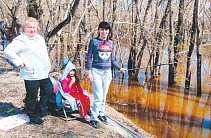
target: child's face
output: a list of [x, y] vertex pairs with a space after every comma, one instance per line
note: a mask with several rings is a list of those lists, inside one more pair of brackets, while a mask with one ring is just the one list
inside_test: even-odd
[[74, 77], [75, 75], [75, 70], [71, 70], [69, 73], [69, 75], [70, 77]]

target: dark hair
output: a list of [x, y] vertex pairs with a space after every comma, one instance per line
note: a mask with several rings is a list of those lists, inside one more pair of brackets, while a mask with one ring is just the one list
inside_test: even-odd
[[78, 87], [78, 86], [80, 82], [79, 78], [76, 76], [75, 77], [76, 86]]
[[76, 76], [76, 69], [72, 69], [75, 71], [75, 80], [77, 88], [80, 82], [79, 78]]
[[[107, 22], [104, 21], [100, 23], [98, 27], [98, 31], [100, 28], [107, 29], [109, 29], [109, 33], [106, 40], [103, 42], [106, 43], [110, 38], [111, 40], [111, 36], [112, 30], [108, 22]], [[101, 34], [98, 34], [98, 38], [100, 35]]]
[[[76, 86], [77, 88], [80, 82], [79, 78], [76, 76], [76, 69], [73, 69], [70, 71], [74, 70], [75, 74], [74, 76], [75, 78]], [[67, 77], [69, 74], [68, 72], [68, 74]], [[66, 66], [65, 64], [64, 66]]]

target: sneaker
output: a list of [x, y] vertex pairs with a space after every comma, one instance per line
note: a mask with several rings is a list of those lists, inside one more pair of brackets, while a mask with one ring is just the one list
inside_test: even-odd
[[104, 116], [98, 116], [98, 118], [101, 122], [106, 123], [108, 123], [107, 120], [108, 119]]
[[45, 121], [40, 118], [39, 118], [34, 121], [32, 120], [28, 123], [31, 124], [35, 124], [42, 125], [44, 122]]
[[84, 118], [85, 120], [90, 121], [90, 116], [86, 115]]
[[92, 121], [91, 119], [90, 124], [91, 126], [95, 128], [100, 129], [101, 127], [98, 123], [98, 121]]

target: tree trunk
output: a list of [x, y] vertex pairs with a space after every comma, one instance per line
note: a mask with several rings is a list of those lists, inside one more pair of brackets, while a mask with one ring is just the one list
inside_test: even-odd
[[193, 21], [191, 35], [190, 41], [190, 45], [187, 58], [187, 64], [186, 77], [185, 86], [185, 90], [189, 92], [190, 87], [190, 83], [191, 79], [190, 81], [191, 76], [189, 75], [191, 75], [190, 66], [190, 62], [191, 58], [194, 48], [195, 40], [196, 36], [196, 32], [198, 28], [198, 0], [195, 0], [193, 15]]
[[[197, 28], [197, 96], [201, 96], [201, 64], [202, 58], [200, 50], [201, 40], [200, 35], [200, 31], [198, 26]], [[196, 5], [199, 9], [200, 2], [199, 1], [201, 0], [199, 0], [197, 4]], [[198, 15], [198, 12], [197, 13]], [[202, 30], [203, 32], [203, 29]]]
[[[158, 17], [158, 7], [159, 7], [162, 0], [160, 0], [160, 1], [156, 3], [156, 7], [154, 20], [155, 32], [157, 32]], [[154, 58], [155, 54], [154, 56], [155, 48], [156, 47], [152, 46], [152, 51], [151, 49], [150, 57], [148, 62], [148, 66], [152, 66], [151, 65], [153, 62], [153, 66], [155, 62], [154, 63]], [[150, 80], [153, 78], [154, 78], [155, 73], [153, 72], [155, 72], [155, 68], [151, 69], [153, 68], [150, 68], [151, 75], [151, 79]], [[153, 36], [156, 40], [156, 33], [153, 33]], [[147, 74], [148, 68], [147, 68], [145, 72], [145, 74]]]
[[151, 8], [152, 4], [152, 0], [149, 0], [147, 5], [147, 9], [146, 7], [144, 18], [143, 21], [143, 25], [144, 25], [146, 21], [146, 17], [150, 8]]
[[56, 10], [59, 6], [60, 2], [60, 0], [56, 0], [56, 1], [53, 8], [50, 12], [50, 14], [46, 27], [44, 34], [45, 37], [47, 35], [50, 28], [54, 20]]
[[105, 0], [103, 0], [103, 21], [105, 21]]
[[200, 51], [200, 46], [201, 42], [200, 37], [200, 32], [198, 28], [197, 33], [197, 96], [201, 96], [201, 65], [202, 57]]
[[173, 74], [174, 76], [173, 71], [172, 59], [171, 56], [172, 56], [171, 53], [173, 42], [172, 44], [173, 40], [173, 28], [172, 15], [172, 11], [170, 6], [170, 11], [169, 22], [170, 36], [169, 34], [170, 40], [170, 42], [168, 48], [169, 63], [169, 67], [168, 82], [168, 86], [172, 86], [173, 82]]
[[174, 39], [174, 59], [173, 74], [174, 74], [172, 80], [173, 78], [173, 83], [176, 83], [177, 73], [178, 60], [179, 54], [179, 44], [182, 39], [183, 33], [182, 26], [183, 22], [184, 8], [184, 0], [180, 0], [179, 7], [178, 19], [177, 30], [176, 35]]
[[[136, 39], [137, 35], [137, 26], [132, 26], [132, 29], [131, 34], [133, 39], [132, 40], [132, 46], [131, 46], [129, 58], [128, 63], [128, 68], [130, 69], [137, 68], [136, 62], [137, 60], [137, 47], [136, 49], [137, 41], [136, 43], [137, 39], [136, 41], [137, 37]], [[136, 13], [138, 12], [134, 12], [135, 8], [134, 7], [134, 3], [132, 6], [132, 23], [137, 23], [138, 19], [137, 20], [137, 15]], [[135, 71], [136, 73], [135, 69], [134, 71], [129, 72], [129, 77], [132, 78], [134, 79], [132, 80], [138, 80], [138, 76], [134, 74], [136, 74]], [[135, 0], [135, 4], [137, 4], [137, 0]], [[134, 22], [133, 17], [135, 17], [135, 21]]]
[[[76, 51], [75, 54], [76, 55], [72, 58], [74, 58], [72, 62], [73, 63], [75, 63], [77, 59], [79, 52], [81, 48], [81, 38], [82, 40], [81, 36], [81, 32], [79, 27], [79, 38]], [[79, 62], [80, 64], [80, 61]]]
[[[169, 14], [172, 1], [173, 0], [168, 0], [167, 6], [165, 12], [164, 16], [163, 16], [159, 27], [160, 31], [159, 33], [158, 31], [157, 37], [157, 41], [158, 45], [156, 51], [155, 61], [154, 65], [158, 65], [159, 63], [160, 56], [161, 46], [160, 47], [163, 35], [163, 31], [166, 27], [165, 28], [165, 24], [167, 17]], [[156, 74], [154, 75], [158, 75], [158, 70], [156, 66], [155, 68], [155, 72]]]

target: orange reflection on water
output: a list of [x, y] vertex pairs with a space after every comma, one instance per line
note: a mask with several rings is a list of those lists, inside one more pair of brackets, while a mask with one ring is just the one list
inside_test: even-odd
[[[118, 89], [116, 89], [117, 85], [118, 84], [112, 83], [107, 97], [107, 101], [110, 101], [111, 105], [115, 107], [118, 111], [123, 113], [127, 117], [145, 130], [150, 132], [158, 137], [185, 137], [192, 138], [207, 137], [211, 136], [210, 133], [210, 100], [206, 97], [197, 97], [194, 95], [186, 95], [180, 92], [177, 92], [177, 88], [157, 89], [161, 86], [156, 85], [156, 92], [153, 88], [153, 84], [152, 84], [146, 88], [134, 86], [122, 86]], [[153, 89], [147, 89], [151, 87]]]

